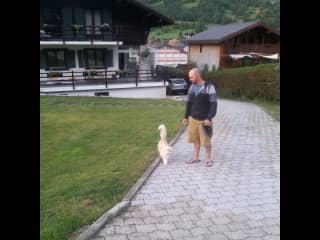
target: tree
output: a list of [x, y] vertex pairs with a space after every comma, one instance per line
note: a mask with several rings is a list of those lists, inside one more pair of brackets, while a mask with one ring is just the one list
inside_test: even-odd
[[206, 25], [202, 22], [198, 22], [200, 23], [197, 23], [195, 29], [195, 33], [198, 33], [206, 30], [207, 29]]
[[[197, 0], [198, 4], [191, 8], [183, 7], [183, 4], [189, 2], [196, 2], [196, 0], [139, 0], [153, 9], [171, 18], [176, 21], [180, 20], [187, 21], [192, 21], [194, 22], [199, 21], [207, 23], [212, 23], [219, 24], [233, 22], [238, 22], [241, 18], [245, 21], [251, 20], [250, 16], [253, 12], [248, 10], [252, 9], [257, 9], [261, 10], [257, 14], [256, 18], [260, 20], [266, 19], [268, 24], [276, 28], [280, 28], [280, 0], [273, 0], [272, 2], [269, 0]], [[184, 30], [188, 27], [184, 26], [179, 26], [179, 30]], [[200, 30], [199, 26], [194, 26], [196, 28]], [[228, 10], [226, 15], [225, 10]]]

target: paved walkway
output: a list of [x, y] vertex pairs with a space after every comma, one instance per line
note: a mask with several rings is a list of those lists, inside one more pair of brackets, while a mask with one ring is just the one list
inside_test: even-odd
[[[111, 239], [136, 239], [204, 239], [223, 240], [234, 239], [257, 240], [280, 240], [280, 234], [280, 135], [280, 129], [279, 122], [273, 120], [257, 106], [247, 103], [225, 100], [219, 100], [218, 105], [218, 112], [214, 122], [213, 155], [214, 165], [210, 168], [204, 167], [204, 161], [189, 166], [185, 162], [192, 154], [192, 146], [187, 143], [186, 131], [176, 143], [168, 165], [159, 164], [146, 183], [137, 194], [127, 212], [116, 218], [98, 233], [94, 240]], [[200, 159], [205, 160], [205, 153], [203, 148], [200, 154]]]

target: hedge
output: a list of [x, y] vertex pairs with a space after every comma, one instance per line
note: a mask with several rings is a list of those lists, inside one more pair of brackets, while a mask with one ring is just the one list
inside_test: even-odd
[[279, 63], [275, 64], [263, 64], [254, 66], [237, 68], [228, 69], [216, 71], [204, 72], [202, 73], [203, 79], [211, 81], [215, 86], [217, 92], [217, 96], [230, 98], [251, 99], [258, 99], [265, 100], [273, 102], [280, 102], [280, 64]]

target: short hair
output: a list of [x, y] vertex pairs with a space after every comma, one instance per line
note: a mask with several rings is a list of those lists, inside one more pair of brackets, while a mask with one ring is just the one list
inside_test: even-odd
[[193, 68], [188, 72], [193, 72], [197, 74], [201, 77], [201, 70], [200, 72], [199, 68]]

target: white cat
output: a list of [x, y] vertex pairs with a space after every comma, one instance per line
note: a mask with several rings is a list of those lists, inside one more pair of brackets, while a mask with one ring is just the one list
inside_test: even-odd
[[167, 139], [167, 132], [166, 128], [164, 124], [160, 124], [158, 128], [160, 131], [160, 139], [158, 143], [158, 150], [161, 157], [163, 161], [164, 165], [167, 165], [170, 153], [171, 153], [172, 149], [172, 148], [168, 143], [166, 137]]

